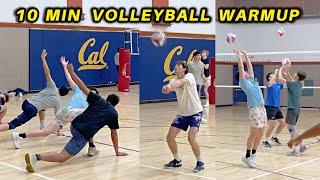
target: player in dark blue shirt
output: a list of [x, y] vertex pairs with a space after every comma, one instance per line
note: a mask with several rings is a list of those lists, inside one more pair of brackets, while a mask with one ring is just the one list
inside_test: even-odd
[[72, 64], [68, 64], [67, 68], [72, 78], [76, 84], [87, 97], [87, 101], [89, 105], [87, 109], [80, 115], [74, 119], [70, 127], [70, 130], [73, 136], [64, 148], [60, 153], [52, 152], [38, 154], [28, 153], [25, 156], [25, 160], [27, 165], [25, 169], [29, 172], [35, 172], [35, 165], [37, 161], [58, 162], [64, 162], [74, 156], [81, 151], [93, 136], [102, 128], [107, 125], [111, 130], [111, 137], [116, 155], [119, 156], [126, 156], [127, 154], [119, 151], [117, 129], [119, 129], [118, 118], [118, 114], [114, 107], [118, 104], [119, 100], [118, 96], [114, 94], [109, 95], [106, 100], [97, 94], [93, 92], [91, 92], [78, 76], [75, 73]]

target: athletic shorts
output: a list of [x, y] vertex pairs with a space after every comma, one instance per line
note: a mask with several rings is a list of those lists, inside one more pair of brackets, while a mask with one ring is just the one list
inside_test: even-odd
[[56, 125], [57, 124], [61, 126], [65, 126], [68, 123], [74, 120], [74, 119], [85, 111], [85, 109], [71, 108], [64, 108], [62, 109], [61, 109], [57, 112], [55, 120], [53, 121]]
[[211, 76], [209, 76], [205, 78], [204, 85], [206, 86], [210, 86], [211, 84]]
[[286, 118], [286, 122], [287, 124], [296, 125], [299, 117], [300, 111], [299, 109], [288, 109], [287, 111]]
[[64, 150], [70, 154], [70, 155], [74, 156], [80, 152], [86, 145], [88, 142], [80, 132], [79, 132], [71, 126], [70, 125], [70, 129], [72, 136], [72, 137], [64, 148]]
[[266, 107], [267, 116], [268, 120], [277, 120], [282, 119], [284, 118], [280, 108], [279, 107], [267, 106], [266, 104], [265, 109]]
[[263, 128], [267, 127], [267, 117], [266, 110], [264, 106], [255, 106], [257, 107], [250, 108], [249, 111], [249, 118], [251, 122], [250, 121], [250, 126], [254, 128]]
[[200, 126], [201, 121], [203, 112], [199, 112], [195, 114], [190, 116], [185, 116], [177, 115], [175, 119], [170, 126], [175, 127], [184, 131], [187, 131], [189, 126], [191, 127], [195, 127], [199, 128]]

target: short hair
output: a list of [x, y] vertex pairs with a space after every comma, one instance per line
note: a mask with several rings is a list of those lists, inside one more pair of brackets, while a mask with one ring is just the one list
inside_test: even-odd
[[209, 55], [209, 51], [207, 50], [203, 50], [202, 53], [207, 53], [205, 54]]
[[185, 74], [189, 73], [188, 72], [188, 66], [186, 62], [184, 61], [179, 61], [175, 64], [178, 65], [182, 65], [185, 70], [186, 68]]
[[266, 76], [266, 80], [269, 81], [270, 80], [269, 77], [270, 79], [271, 74], [275, 74], [273, 72], [269, 72]]
[[69, 93], [69, 89], [67, 87], [63, 86], [62, 85], [59, 89], [59, 92], [60, 96], [65, 96]]
[[115, 107], [119, 102], [120, 101], [120, 97], [118, 95], [114, 94], [110, 94], [110, 96], [109, 94], [106, 100], [107, 101]]
[[307, 76], [305, 72], [299, 71], [298, 73], [297, 71], [298, 78], [299, 76], [299, 81], [301, 81], [305, 80]]
[[200, 55], [202, 54], [198, 51], [196, 51], [193, 53], [193, 57], [194, 57], [200, 54]]

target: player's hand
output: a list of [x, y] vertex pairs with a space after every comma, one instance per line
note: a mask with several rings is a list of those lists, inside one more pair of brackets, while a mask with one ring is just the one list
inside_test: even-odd
[[63, 55], [60, 59], [61, 63], [62, 63], [63, 67], [67, 67], [67, 66], [69, 62], [65, 60], [65, 57]]
[[73, 73], [74, 73], [74, 68], [72, 64], [71, 63], [67, 65], [67, 69], [70, 74]]
[[247, 55], [247, 52], [244, 50], [242, 50], [241, 53], [245, 55]]
[[46, 49], [43, 49], [41, 55], [41, 59], [45, 59], [47, 55]]
[[116, 156], [127, 156], [129, 154], [122, 152], [118, 152], [117, 151]]
[[240, 55], [240, 51], [238, 49], [234, 49], [233, 52], [237, 55], [239, 56]]
[[163, 85], [162, 92], [164, 94], [168, 94], [172, 91], [171, 90], [170, 86], [166, 85], [164, 87]]
[[298, 145], [302, 143], [302, 138], [300, 138], [299, 136], [294, 138], [290, 140], [289, 140], [287, 144], [289, 148], [291, 148]]

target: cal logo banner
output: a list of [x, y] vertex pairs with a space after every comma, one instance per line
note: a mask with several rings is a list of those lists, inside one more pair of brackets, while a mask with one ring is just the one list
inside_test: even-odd
[[[114, 62], [114, 57], [117, 48], [124, 46], [124, 32], [101, 32], [79, 31], [38, 30], [30, 30], [30, 51], [29, 56], [30, 61], [29, 70], [29, 86], [30, 90], [36, 90], [43, 89], [46, 85], [46, 81], [43, 73], [42, 64], [40, 56], [41, 51], [43, 48], [47, 49], [48, 54], [47, 58], [47, 62], [51, 71], [51, 75], [57, 86], [68, 85], [64, 73], [60, 60], [60, 56], [65, 56], [68, 61], [74, 64], [76, 72], [87, 85], [102, 85], [115, 83], [117, 79], [117, 74]], [[132, 81], [138, 81], [139, 76], [138, 71], [139, 67], [138, 56], [132, 56]]]
[[163, 100], [175, 98], [175, 94], [173, 93], [166, 95], [162, 94], [161, 91], [162, 86], [168, 83], [174, 77], [174, 66], [177, 61], [190, 61], [192, 58], [193, 52], [197, 51], [201, 51], [205, 49], [210, 51], [209, 57], [214, 57], [215, 51], [215, 41], [213, 40], [192, 39], [172, 38], [168, 38], [166, 44], [162, 47], [155, 47], [152, 43], [149, 37], [140, 37], [141, 53], [140, 61], [141, 65], [140, 88], [140, 101], [143, 102], [150, 101]]

